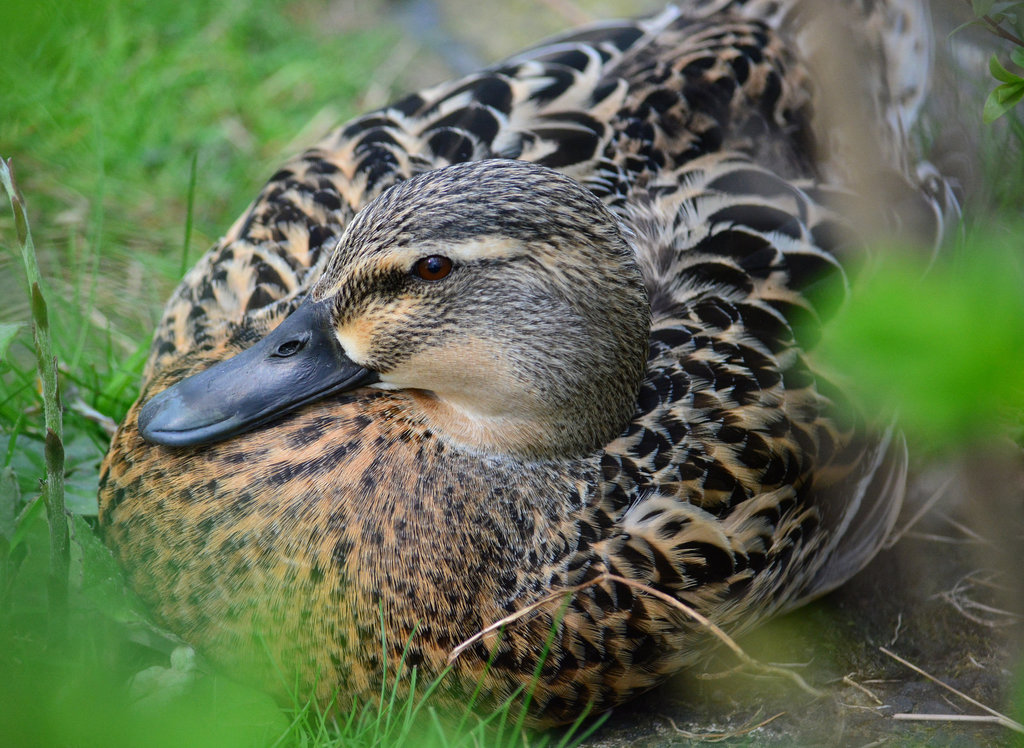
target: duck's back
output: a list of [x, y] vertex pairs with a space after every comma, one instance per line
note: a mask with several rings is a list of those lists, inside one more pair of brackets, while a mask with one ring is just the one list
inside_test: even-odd
[[[292, 308], [321, 270], [324, 262], [353, 214], [388, 187], [415, 174], [456, 162], [492, 158], [522, 158], [565, 171], [619, 209], [653, 177], [662, 175], [671, 188], [675, 181], [673, 170], [704, 155], [736, 152], [785, 179], [816, 179], [828, 160], [815, 129], [811, 77], [790, 36], [773, 30], [772, 24], [787, 24], [802, 3], [718, 1], [669, 8], [651, 19], [605, 23], [560, 37], [484, 71], [419, 92], [334, 130], [322, 141], [278, 170], [243, 216], [189, 274], [169, 302], [154, 341], [147, 377], [182, 353], [222, 336], [224, 323], [262, 330]], [[875, 85], [861, 98], [881, 114], [872, 129], [878, 151], [888, 158], [903, 142], [888, 120], [902, 121], [915, 112], [927, 66], [900, 89], [904, 107], [880, 94]], [[911, 66], [890, 66], [881, 53], [870, 60], [875, 72], [891, 76]], [[864, 32], [876, 48], [888, 37], [872, 27]], [[861, 6], [859, 0], [847, 0], [841, 8]]]

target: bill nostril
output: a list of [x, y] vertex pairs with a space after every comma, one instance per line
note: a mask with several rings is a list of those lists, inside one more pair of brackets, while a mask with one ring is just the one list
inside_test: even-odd
[[305, 346], [305, 341], [300, 339], [294, 339], [285, 342], [278, 346], [273, 355], [277, 357], [289, 357], [300, 351]]

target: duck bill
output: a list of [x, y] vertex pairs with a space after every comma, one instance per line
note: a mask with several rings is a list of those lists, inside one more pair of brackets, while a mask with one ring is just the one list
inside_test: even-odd
[[274, 330], [252, 347], [199, 373], [184, 379], [153, 397], [143, 406], [138, 419], [139, 430], [144, 439], [155, 444], [177, 447], [214, 443], [244, 433], [309, 403], [334, 394], [379, 381], [376, 373], [354, 363], [348, 358], [333, 332], [328, 301], [314, 303], [307, 300]]

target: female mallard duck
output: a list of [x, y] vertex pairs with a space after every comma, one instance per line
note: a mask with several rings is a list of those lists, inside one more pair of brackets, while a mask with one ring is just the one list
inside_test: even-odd
[[[717, 1], [575, 32], [469, 77], [421, 92], [341, 128], [277, 172], [246, 214], [185, 278], [168, 305], [152, 346], [141, 395], [118, 432], [104, 464], [100, 494], [102, 528], [134, 586], [160, 619], [215, 661], [273, 686], [298, 684], [323, 699], [372, 695], [401, 659], [430, 677], [442, 671], [453, 648], [491, 624], [557, 592], [599, 579], [563, 600], [552, 599], [464, 650], [448, 678], [452, 693], [478, 685], [494, 701], [527, 686], [536, 725], [570, 721], [586, 707], [605, 710], [653, 686], [703, 653], [704, 629], [664, 601], [601, 575], [625, 576], [684, 602], [732, 632], [835, 588], [867, 563], [889, 533], [901, 503], [906, 457], [892, 430], [873, 432], [809, 361], [820, 325], [847, 288], [841, 259], [856, 254], [854, 236], [831, 202], [857, 169], [841, 131], [827, 132], [812, 108], [811, 35], [780, 3]], [[870, 125], [879, 164], [907, 163], [901, 132], [920, 104], [923, 46], [898, 61], [893, 45], [921, 30], [921, 11], [868, 2], [858, 26], [877, 53], [856, 109]], [[928, 189], [904, 167], [888, 167], [889, 213], [878, 208], [875, 223], [937, 217]]]

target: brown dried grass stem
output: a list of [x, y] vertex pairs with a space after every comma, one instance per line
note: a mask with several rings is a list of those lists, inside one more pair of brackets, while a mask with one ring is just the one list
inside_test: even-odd
[[[1017, 46], [1024, 47], [1024, 40], [1002, 27], [1002, 19], [997, 19], [988, 14], [975, 16], [982, 22], [990, 32], [999, 37], [1011, 42]], [[964, 0], [967, 4], [973, 10], [973, 5], [971, 0]]]
[[937, 714], [923, 714], [899, 713], [893, 715], [893, 719], [903, 721], [942, 721], [963, 722], [1005, 724], [1001, 718], [990, 715]]
[[884, 702], [872, 691], [865, 686], [853, 680], [850, 674], [842, 678], [841, 682], [846, 685], [850, 686], [860, 691], [866, 695], [878, 706], [883, 706]]
[[553, 601], [576, 593], [593, 586], [607, 582], [623, 584], [655, 598], [684, 613], [710, 632], [722, 643], [749, 669], [759, 673], [781, 677], [789, 680], [802, 690], [816, 698], [824, 696], [823, 692], [811, 686], [798, 674], [791, 670], [759, 662], [745, 653], [743, 649], [727, 634], [718, 626], [693, 608], [665, 593], [650, 587], [640, 582], [611, 574], [602, 574], [585, 583], [553, 592], [514, 613], [491, 624], [460, 644], [451, 651], [448, 658], [448, 664], [452, 663], [470, 646], [488, 634], [525, 616], [537, 609]]
[[679, 728], [671, 718], [667, 718], [670, 724], [675, 732], [686, 739], [712, 743], [721, 742], [741, 737], [767, 725], [786, 714], [785, 712], [781, 712], [757, 723], [739, 728], [735, 730], [716, 733], [699, 733], [687, 731]]
[[944, 497], [953, 481], [953, 477], [947, 477], [943, 482], [921, 506], [917, 510], [901, 529], [890, 534], [883, 545], [883, 549], [890, 549], [912, 529], [938, 501]]
[[[880, 651], [900, 663], [951, 692], [973, 705], [987, 712], [993, 719], [988, 721], [992, 721], [1019, 733], [1024, 733], [1024, 726], [953, 687], [894, 653], [884, 647], [879, 647]], [[909, 715], [900, 716], [894, 715], [902, 719], [910, 719]], [[920, 715], [924, 717], [937, 717], [937, 715]]]

